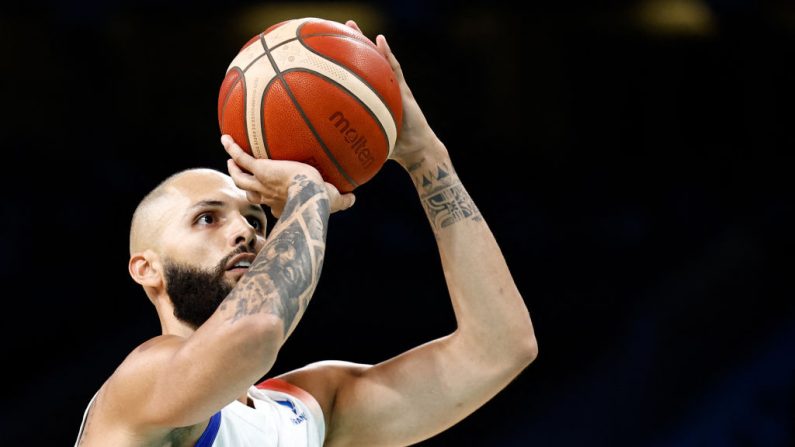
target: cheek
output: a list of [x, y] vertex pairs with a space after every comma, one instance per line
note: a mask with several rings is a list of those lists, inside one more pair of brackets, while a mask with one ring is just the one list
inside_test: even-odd
[[266, 238], [261, 236], [257, 236], [257, 237], [254, 248], [256, 253], [258, 253], [262, 250], [265, 245], [266, 242]]
[[189, 265], [206, 269], [215, 269], [218, 263], [226, 254], [218, 247], [210, 241], [205, 238], [197, 237], [182, 237], [173, 247], [171, 259]]

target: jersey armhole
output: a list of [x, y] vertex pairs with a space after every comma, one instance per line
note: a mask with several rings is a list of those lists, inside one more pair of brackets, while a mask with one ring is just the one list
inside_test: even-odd
[[219, 411], [210, 418], [208, 425], [200, 437], [196, 442], [195, 447], [211, 447], [217, 437], [220, 426], [221, 420], [221, 412]]
[[319, 426], [321, 437], [321, 441], [325, 436], [325, 422], [322, 409], [316, 399], [307, 391], [282, 379], [276, 378], [270, 378], [256, 385], [256, 388], [262, 390], [270, 390], [279, 392], [290, 395], [298, 399], [307, 407]]
[[75, 444], [75, 447], [77, 447], [81, 440], [83, 435], [90, 410], [98, 396], [100, 390], [97, 390], [89, 402], [84, 413]]

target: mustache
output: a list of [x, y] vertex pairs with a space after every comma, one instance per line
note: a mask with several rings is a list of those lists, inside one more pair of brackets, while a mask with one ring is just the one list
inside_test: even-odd
[[255, 251], [251, 248], [245, 245], [240, 245], [221, 260], [218, 265], [217, 270], [219, 272], [223, 272], [226, 270], [226, 266], [231, 259], [235, 256], [240, 254], [247, 253], [255, 254]]

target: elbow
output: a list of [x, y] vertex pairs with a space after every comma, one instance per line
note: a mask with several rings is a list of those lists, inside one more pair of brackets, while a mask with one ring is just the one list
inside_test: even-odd
[[532, 322], [531, 322], [528, 314], [525, 321], [519, 326], [516, 332], [517, 334], [519, 357], [523, 363], [523, 368], [528, 366], [535, 361], [538, 355], [539, 351], [538, 343]]
[[234, 323], [239, 325], [237, 332], [237, 345], [241, 352], [245, 352], [253, 359], [257, 359], [269, 365], [274, 363], [279, 350], [284, 342], [284, 334], [283, 323], [281, 319], [274, 315], [257, 315], [257, 318], [248, 318], [240, 320]]
[[520, 351], [520, 358], [524, 365], [524, 367], [529, 366], [537, 358], [539, 350], [537, 340], [534, 334], [532, 334], [528, 337], [525, 337], [522, 344]]
[[528, 368], [536, 359], [538, 355], [538, 344], [536, 339], [532, 334], [529, 336], [515, 337], [509, 345], [509, 349], [503, 352], [499, 361], [493, 364], [501, 364], [500, 370], [509, 374], [513, 377]]
[[515, 334], [513, 356], [517, 367], [523, 369], [530, 365], [537, 358], [539, 350], [537, 340], [531, 326], [529, 330], [523, 331], [519, 334]]

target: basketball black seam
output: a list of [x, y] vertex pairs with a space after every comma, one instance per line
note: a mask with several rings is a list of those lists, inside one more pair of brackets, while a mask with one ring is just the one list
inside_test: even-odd
[[386, 143], [387, 156], [389, 151], [389, 139], [385, 129], [378, 118], [368, 105], [366, 104], [351, 91], [341, 84], [317, 71], [303, 68], [297, 68], [286, 70], [282, 73], [304, 72], [315, 75], [337, 86], [345, 93], [359, 103], [362, 107], [371, 117], [381, 131], [383, 137]]
[[[231, 86], [226, 95], [224, 101], [222, 108], [221, 121], [221, 125], [222, 125], [225, 114], [228, 101], [231, 96], [232, 91], [234, 90], [234, 86], [237, 82], [241, 82], [243, 86], [243, 97], [244, 121], [245, 123], [245, 113], [246, 109], [245, 104], [246, 96], [246, 89], [245, 76], [239, 67], [235, 66], [230, 70], [236, 70], [240, 72], [239, 79]], [[246, 142], [249, 148], [251, 148], [251, 144], [249, 136], [247, 130], [245, 133], [246, 138]]]
[[311, 34], [307, 34], [295, 37], [298, 39], [313, 37], [320, 36], [331, 36], [338, 37], [355, 40], [364, 44], [367, 45], [368, 41], [372, 44], [374, 42], [367, 40], [363, 40], [359, 38], [345, 34], [333, 33], [313, 33]]
[[[221, 116], [219, 117], [220, 123], [218, 124], [222, 125], [224, 116], [225, 116], [225, 112], [226, 106], [231, 95], [231, 93], [234, 89], [234, 87], [240, 79], [237, 79], [230, 87], [226, 93], [223, 102], [221, 109]], [[227, 72], [226, 76], [228, 76], [230, 71], [235, 70], [239, 72], [239, 76], [243, 76], [241, 75], [239, 67], [234, 66]]]
[[302, 36], [294, 37], [280, 42], [274, 46], [269, 49], [271, 52], [280, 47], [286, 44], [297, 40], [302, 42], [302, 38], [316, 37], [321, 36], [331, 36], [349, 39], [357, 41], [367, 45], [367, 42], [360, 39], [342, 34], [328, 33], [314, 33]]
[[[265, 97], [272, 85], [277, 79], [275, 75], [264, 87], [260, 103], [260, 108], [264, 116]], [[272, 158], [269, 150], [266, 136], [265, 123], [261, 118], [261, 124], [262, 138], [264, 149], [268, 158]]]
[[266, 55], [263, 53], [252, 60], [246, 67], [242, 69], [244, 74], [254, 63], [255, 63], [261, 58]]
[[[267, 158], [271, 159], [271, 156], [268, 145], [265, 124], [261, 115], [260, 117], [261, 134], [263, 148], [265, 151]], [[276, 78], [274, 75], [264, 87], [260, 101], [260, 115], [264, 114], [264, 106], [265, 96]], [[263, 54], [257, 57], [255, 61], [260, 59], [263, 56], [267, 55], [268, 51], [264, 38], [265, 33], [260, 33], [260, 42], [263, 47]], [[254, 61], [248, 65], [251, 66]], [[252, 152], [253, 154], [253, 147]]]
[[[372, 88], [363, 78], [353, 71], [347, 68], [344, 64], [337, 60], [328, 56], [319, 53], [304, 43], [305, 38], [321, 36], [329, 36], [342, 38], [352, 40], [363, 44], [368, 47], [367, 42], [348, 35], [332, 33], [316, 33], [304, 35], [300, 35], [300, 31], [306, 23], [311, 22], [304, 22], [296, 29], [297, 37], [288, 39], [279, 43], [268, 50], [271, 52], [283, 45], [298, 40], [304, 48], [316, 55], [335, 64], [357, 78], [375, 94], [378, 99], [382, 102], [395, 123], [397, 133], [397, 120], [392, 110], [389, 106], [384, 98], [380, 95], [378, 91]], [[382, 128], [380, 121], [376, 117], [376, 120]], [[263, 39], [263, 47], [265, 46]], [[389, 147], [386, 151], [389, 152]], [[258, 57], [255, 61], [259, 59]]]
[[298, 39], [296, 36], [295, 38], [291, 38], [286, 40], [279, 43], [273, 47], [269, 49], [271, 52], [276, 49], [288, 43], [298, 40]]
[[332, 62], [356, 77], [374, 93], [384, 105], [387, 110], [392, 117], [393, 122], [395, 122], [397, 127], [397, 120], [388, 104], [378, 91], [372, 88], [369, 83], [356, 73], [345, 66], [344, 64], [337, 60], [326, 55], [324, 55], [316, 51], [305, 43], [303, 37], [324, 36], [332, 36], [350, 39], [363, 44], [366, 45], [366, 43], [356, 38], [344, 35], [330, 34], [332, 33], [322, 34], [318, 33], [313, 35], [301, 36], [297, 38], [304, 48], [322, 58]]
[[[354, 188], [359, 186], [342, 167], [330, 151], [308, 118], [290, 89], [289, 85], [279, 69], [268, 48], [265, 42], [264, 35], [261, 35], [261, 41], [267, 56], [277, 76], [281, 80], [287, 94], [290, 98], [299, 113], [329, 159], [334, 164], [337, 169]], [[264, 131], [264, 122], [263, 124], [263, 133]]]
[[[244, 73], [256, 62], [261, 58], [267, 54], [264, 52], [258, 56], [251, 61], [246, 67], [242, 69], [243, 73]], [[276, 48], [290, 42], [297, 40], [297, 38], [292, 38], [282, 42], [278, 44], [269, 50], [271, 51]], [[264, 40], [265, 33], [260, 33], [259, 37], [260, 37], [259, 41], [262, 45], [265, 50], [266, 46]], [[249, 47], [247, 47], [240, 51], [242, 52]]]

